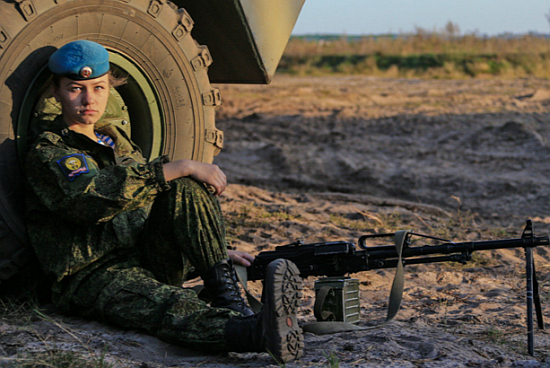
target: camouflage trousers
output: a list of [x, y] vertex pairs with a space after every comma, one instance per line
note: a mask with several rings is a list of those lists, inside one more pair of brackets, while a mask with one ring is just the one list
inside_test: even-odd
[[62, 281], [54, 289], [54, 298], [58, 306], [67, 313], [83, 316], [125, 328], [145, 330], [163, 340], [192, 348], [225, 351], [225, 326], [228, 320], [239, 313], [226, 309], [212, 308], [199, 299], [194, 290], [181, 288], [186, 273], [192, 266], [199, 273], [207, 270], [220, 260], [227, 258], [224, 226], [218, 201], [203, 186], [188, 178], [171, 181], [172, 189], [160, 195], [155, 201], [138, 245], [131, 253], [125, 252], [93, 265]]

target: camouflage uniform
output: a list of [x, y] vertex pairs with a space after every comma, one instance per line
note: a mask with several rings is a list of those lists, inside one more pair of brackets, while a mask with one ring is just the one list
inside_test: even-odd
[[224, 328], [228, 320], [240, 314], [225, 308], [211, 308], [199, 299], [194, 291], [180, 288], [190, 264], [199, 272], [207, 270], [220, 260], [227, 258], [224, 228], [218, 201], [202, 185], [189, 178], [182, 178], [166, 183], [161, 165], [168, 160], [163, 156], [146, 163], [138, 147], [131, 142], [124, 132], [113, 126], [97, 123], [96, 130], [111, 137], [115, 143], [115, 150], [68, 129], [60, 116], [49, 129], [40, 135], [28, 154], [26, 171], [28, 179], [27, 223], [30, 239], [45, 272], [54, 278], [53, 293], [54, 303], [64, 312], [92, 318], [126, 328], [143, 329], [167, 341], [191, 347], [225, 350]]

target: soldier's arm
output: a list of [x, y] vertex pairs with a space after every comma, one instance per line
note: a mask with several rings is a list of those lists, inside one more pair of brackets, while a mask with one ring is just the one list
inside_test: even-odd
[[135, 162], [128, 165], [121, 165], [111, 166], [101, 169], [93, 158], [69, 149], [60, 148], [45, 142], [40, 142], [28, 155], [26, 170], [29, 183], [41, 201], [48, 209], [69, 220], [87, 224], [108, 221], [122, 211], [129, 211], [146, 205], [152, 202], [159, 193], [170, 188], [164, 177], [163, 165], [166, 161], [162, 158], [158, 158], [146, 164]]

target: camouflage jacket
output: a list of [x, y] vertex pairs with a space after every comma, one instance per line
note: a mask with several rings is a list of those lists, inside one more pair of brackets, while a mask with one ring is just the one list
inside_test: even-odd
[[162, 165], [167, 159], [161, 156], [147, 164], [140, 150], [123, 131], [112, 125], [96, 124], [96, 131], [110, 136], [115, 143], [115, 149], [97, 143], [85, 136], [68, 129], [59, 116], [50, 128], [41, 134], [29, 150], [26, 163], [26, 171], [28, 181], [26, 219], [30, 239], [45, 272], [59, 280], [78, 271], [104, 257], [122, 250], [132, 248], [147, 217], [151, 203], [158, 194], [170, 188], [163, 175]]

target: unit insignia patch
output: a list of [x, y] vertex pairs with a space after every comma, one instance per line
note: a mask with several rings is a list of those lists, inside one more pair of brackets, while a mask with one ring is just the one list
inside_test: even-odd
[[73, 181], [76, 177], [82, 174], [89, 173], [90, 171], [87, 163], [84, 154], [72, 154], [59, 159], [57, 162], [63, 173], [69, 181]]

